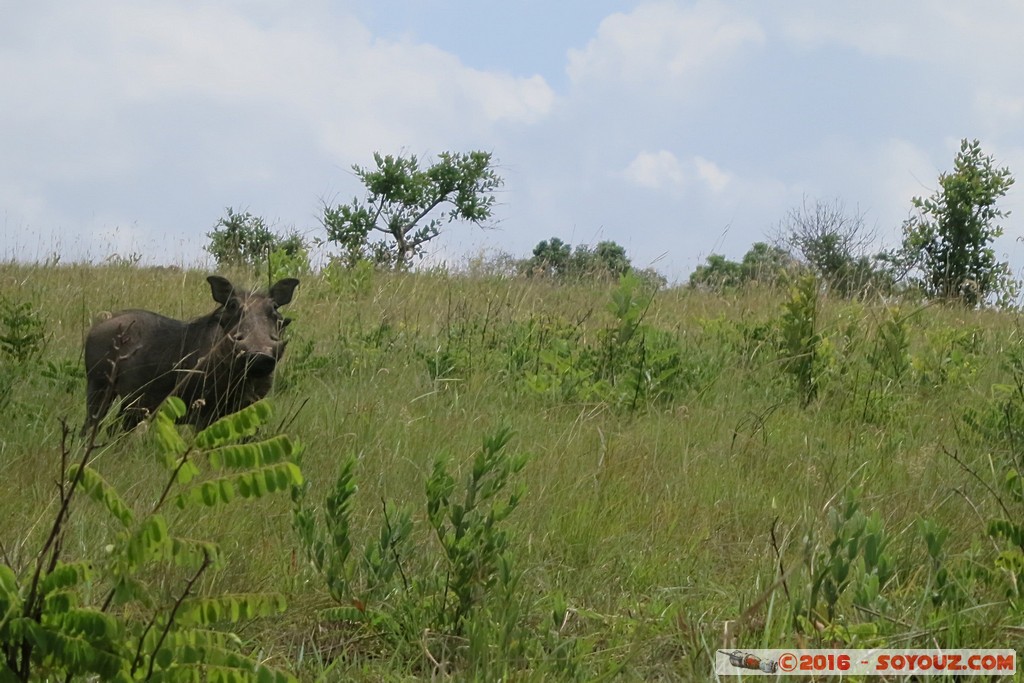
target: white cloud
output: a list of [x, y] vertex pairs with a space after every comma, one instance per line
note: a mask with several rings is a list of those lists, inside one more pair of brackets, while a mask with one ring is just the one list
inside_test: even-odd
[[1024, 90], [1019, 89], [1011, 92], [1003, 92], [987, 88], [981, 88], [975, 94], [973, 106], [975, 115], [982, 121], [989, 130], [999, 130], [1014, 127], [1020, 127], [1024, 122]]
[[697, 175], [713, 192], [721, 192], [728, 186], [731, 180], [731, 175], [723, 171], [713, 162], [697, 156], [693, 160]]
[[547, 117], [556, 97], [543, 78], [471, 68], [450, 52], [409, 39], [381, 40], [350, 14], [326, 2], [281, 10], [242, 3], [171, 3], [110, 0], [95, 3], [33, 3], [6, 14], [0, 37], [0, 89], [11, 106], [0, 107], [0, 146], [6, 153], [0, 168], [0, 206], [9, 226], [46, 230], [68, 236], [80, 254], [91, 250], [83, 243], [106, 239], [94, 227], [94, 216], [116, 214], [128, 221], [102, 226], [124, 236], [193, 234], [197, 250], [223, 206], [247, 207], [260, 214], [306, 224], [315, 221], [318, 198], [332, 195], [353, 178], [346, 170], [354, 163], [367, 164], [373, 151], [431, 154], [447, 149], [495, 149], [496, 130], [534, 125]]
[[642, 152], [636, 155], [621, 173], [622, 178], [639, 187], [657, 190], [678, 191], [694, 185], [696, 180], [714, 193], [721, 193], [730, 183], [733, 177], [713, 162], [699, 156], [695, 156], [685, 162], [679, 160], [675, 154], [666, 150], [660, 150], [656, 152]]
[[[824, 12], [819, 2], [795, 3], [770, 10], [789, 38], [805, 46], [818, 47], [831, 44], [850, 46], [870, 56], [939, 64], [957, 71], [967, 70], [983, 80], [994, 75], [1014, 73], [1024, 53], [1024, 47], [1019, 39], [1020, 27], [1024, 21], [1024, 5], [1016, 0], [981, 0], [969, 4], [955, 0], [907, 0], [897, 3], [881, 0], [865, 0], [854, 4], [833, 4]], [[986, 63], [987, 69], [976, 69], [977, 63]]]
[[762, 43], [765, 38], [763, 31], [752, 19], [731, 11], [720, 4], [703, 2], [687, 7], [675, 2], [654, 2], [640, 5], [630, 14], [612, 14], [601, 23], [595, 37], [582, 49], [569, 51], [567, 69], [571, 80], [577, 84], [590, 81], [635, 84], [659, 83], [664, 86], [703, 74], [748, 46]]
[[[541, 77], [522, 78], [468, 68], [455, 56], [429, 45], [376, 39], [352, 16], [327, 14], [306, 17], [305, 25], [283, 15], [268, 23], [258, 23], [235, 6], [124, 2], [116, 0], [49, 14], [32, 36], [0, 52], [0, 87], [22, 100], [20, 111], [0, 116], [39, 130], [40, 125], [89, 127], [89, 138], [109, 134], [115, 155], [123, 132], [145, 126], [146, 118], [181, 109], [212, 109], [222, 117], [234, 119], [233, 128], [244, 127], [271, 112], [287, 120], [292, 129], [307, 130], [328, 143], [333, 152], [347, 160], [373, 149], [397, 149], [411, 144], [444, 147], [456, 136], [466, 142], [497, 124], [531, 124], [545, 117], [553, 104], [554, 94]], [[104, 127], [103, 121], [120, 121], [125, 127]]]
[[[207, 232], [225, 206], [250, 210], [280, 225], [316, 229], [320, 198], [345, 200], [362, 190], [348, 168], [370, 163], [372, 151], [428, 154], [448, 149], [494, 151], [507, 182], [497, 209], [504, 230], [485, 233], [452, 226], [453, 241], [486, 236], [519, 255], [553, 234], [573, 243], [614, 239], [643, 263], [670, 252], [658, 265], [683, 276], [712, 249], [737, 258], [803, 198], [839, 198], [868, 212], [882, 230], [897, 230], [913, 195], [927, 195], [939, 172], [950, 167], [960, 136], [980, 137], [986, 151], [1020, 175], [1024, 166], [1024, 89], [1016, 67], [1024, 58], [1024, 5], [1017, 0], [865, 2], [858, 3], [632, 0], [628, 10], [600, 18], [594, 4], [571, 0], [557, 10], [524, 13], [522, 26], [479, 23], [472, 36], [425, 26], [426, 11], [402, 13], [418, 0], [284, 5], [263, 0], [162, 3], [155, 0], [108, 0], [86, 3], [13, 3], [0, 26], [0, 150], [1, 244], [27, 243], [17, 232], [52, 230], [95, 256], [136, 245], [164, 256], [201, 250]], [[516, 59], [531, 48], [488, 51], [487, 40], [540, 33], [564, 60], [536, 66], [562, 86], [559, 92]], [[429, 3], [434, 26], [466, 20], [453, 3]], [[1023, 212], [1008, 195], [1010, 236]], [[393, 14], [383, 30], [371, 17]]]
[[637, 186], [652, 189], [678, 189], [686, 185], [686, 174], [681, 163], [673, 153], [665, 150], [661, 150], [657, 152], [640, 152], [623, 171], [623, 177]]

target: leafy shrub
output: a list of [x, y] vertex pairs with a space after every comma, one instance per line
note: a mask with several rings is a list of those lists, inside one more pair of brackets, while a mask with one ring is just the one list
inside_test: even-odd
[[847, 492], [842, 503], [828, 507], [827, 520], [830, 535], [826, 545], [814, 542], [806, 557], [809, 579], [808, 594], [796, 594], [792, 611], [799, 630], [809, 634], [824, 631], [845, 641], [856, 634], [867, 635], [876, 632], [870, 623], [863, 629], [850, 628], [850, 624], [843, 625], [840, 617], [853, 605], [876, 612], [887, 608], [884, 592], [895, 572], [895, 562], [889, 550], [890, 540], [885, 530], [882, 518], [877, 511], [867, 515], [861, 510], [858, 490]]
[[45, 326], [40, 312], [29, 302], [14, 303], [0, 296], [0, 354], [11, 362], [22, 364], [38, 359], [42, 353], [46, 339]]
[[830, 202], [816, 201], [809, 205], [806, 198], [801, 206], [790, 211], [777, 229], [776, 241], [801, 259], [831, 291], [847, 297], [862, 295], [869, 286], [885, 284], [882, 271], [876, 265], [869, 252], [876, 239], [875, 231], [864, 228], [864, 214], [858, 212], [848, 213], [842, 201], [837, 199]]
[[6, 411], [15, 401], [16, 389], [32, 379], [35, 367], [42, 356], [46, 343], [45, 323], [39, 310], [30, 302], [14, 303], [0, 295], [0, 410]]
[[[238, 636], [215, 627], [279, 613], [285, 608], [284, 597], [274, 594], [227, 594], [204, 597], [196, 594], [197, 583], [208, 569], [224, 566], [224, 556], [216, 544], [173, 534], [164, 508], [171, 503], [180, 508], [219, 509], [237, 499], [252, 499], [302, 483], [301, 473], [292, 460], [300, 450], [284, 435], [253, 441], [255, 433], [272, 415], [269, 405], [262, 401], [214, 423], [186, 442], [173, 423], [186, 412], [181, 400], [171, 396], [155, 414], [151, 427], [160, 462], [168, 472], [168, 483], [149, 511], [133, 510], [91, 464], [97, 450], [95, 427], [76, 462], [71, 464], [70, 428], [64, 426], [61, 454], [62, 473], [57, 511], [35, 559], [23, 568], [0, 562], [0, 678], [19, 681], [65, 679], [91, 675], [114, 681], [163, 680], [291, 681], [291, 675], [267, 667], [242, 653]], [[115, 536], [102, 558], [93, 561], [68, 559], [64, 540], [77, 508], [71, 502], [84, 495], [106, 511]], [[189, 572], [183, 588], [170, 591], [153, 569], [175, 566]], [[208, 464], [210, 472], [205, 474], [199, 463]]]
[[927, 335], [924, 344], [911, 358], [911, 365], [920, 384], [934, 388], [946, 385], [961, 385], [970, 380], [977, 372], [977, 363], [975, 358], [980, 346], [981, 330], [973, 327], [964, 328], [939, 328]]
[[999, 576], [1005, 579], [1004, 590], [1012, 602], [1019, 606], [1024, 593], [1024, 526], [1021, 522], [1024, 511], [1024, 440], [1024, 353], [1018, 347], [1008, 354], [1005, 364], [1011, 378], [1011, 384], [993, 385], [991, 399], [980, 409], [966, 409], [962, 420], [968, 429], [965, 440], [981, 444], [987, 453], [977, 470], [954, 454], [954, 459], [977, 479], [985, 483], [985, 489], [993, 497], [997, 514], [988, 520], [987, 533], [999, 545], [993, 568]]
[[868, 356], [869, 363], [876, 372], [883, 377], [894, 382], [899, 383], [909, 372], [911, 368], [911, 360], [910, 347], [907, 324], [907, 317], [899, 315], [897, 310], [888, 310], [888, 315], [877, 328], [875, 344]]
[[904, 221], [902, 246], [883, 256], [900, 276], [910, 275], [911, 282], [923, 289], [927, 296], [977, 306], [992, 298], [999, 304], [1005, 306], [1014, 303], [1020, 285], [1013, 277], [1008, 263], [998, 261], [992, 243], [1003, 234], [1003, 228], [994, 223], [1009, 214], [995, 206], [1015, 182], [1008, 167], [996, 168], [994, 157], [982, 153], [979, 141], [964, 138], [954, 161], [954, 171], [940, 174], [938, 190], [929, 198], [913, 197], [912, 204], [917, 213]]
[[[600, 241], [592, 248], [587, 245], [578, 245], [574, 248], [555, 236], [549, 240], [543, 240], [534, 247], [532, 257], [519, 263], [519, 271], [529, 276], [545, 276], [563, 280], [604, 279], [616, 279], [634, 269], [626, 254], [625, 249], [614, 241]], [[657, 277], [656, 273], [650, 273], [648, 277]]]
[[247, 212], [238, 213], [228, 206], [225, 217], [219, 219], [211, 232], [206, 234], [210, 241], [206, 249], [215, 259], [220, 268], [246, 266], [259, 269], [266, 265], [271, 281], [308, 272], [308, 248], [302, 236], [295, 232], [282, 236], [272, 232], [263, 218]]
[[685, 381], [688, 375], [684, 370], [683, 351], [676, 335], [652, 328], [642, 322], [656, 294], [631, 272], [621, 276], [606, 307], [612, 318], [611, 324], [598, 332], [595, 342], [589, 344], [576, 333], [557, 335], [538, 346], [537, 362], [533, 370], [526, 373], [526, 385], [530, 391], [555, 398], [562, 402], [602, 402], [634, 411], [655, 401], [671, 401], [677, 393], [686, 388]]
[[733, 289], [751, 283], [778, 284], [798, 269], [795, 259], [786, 251], [763, 242], [756, 242], [738, 263], [718, 254], [708, 256], [705, 264], [698, 266], [689, 278], [689, 286], [693, 288], [702, 288], [718, 291]]
[[267, 262], [268, 282], [276, 282], [285, 278], [301, 276], [309, 272], [309, 258], [308, 251], [300, 236], [293, 234], [270, 251]]
[[508, 609], [517, 585], [509, 536], [503, 525], [518, 505], [524, 492], [522, 485], [511, 487], [513, 477], [527, 464], [527, 456], [504, 452], [513, 434], [504, 428], [485, 438], [459, 488], [446, 456], [438, 456], [426, 484], [426, 517], [441, 555], [432, 563], [426, 558], [415, 560], [410, 549], [413, 527], [409, 508], [392, 509], [383, 502], [380, 534], [366, 543], [362, 553], [356, 553], [351, 526], [352, 506], [357, 489], [354, 478], [355, 459], [351, 456], [345, 462], [319, 516], [307, 504], [308, 487], [292, 487], [294, 527], [310, 566], [323, 580], [336, 606], [320, 612], [323, 619], [361, 625], [374, 637], [409, 656], [419, 652], [425, 632], [434, 636], [424, 645], [432, 662], [447, 662], [454, 657], [453, 640], [466, 633], [482, 610], [503, 615], [504, 627], [526, 638], [517, 609]]
[[796, 381], [802, 403], [805, 407], [817, 397], [823, 359], [823, 338], [818, 329], [818, 315], [819, 295], [817, 279], [812, 275], [806, 275], [792, 287], [789, 300], [784, 304], [785, 310], [781, 322], [782, 349], [784, 366]]
[[364, 296], [370, 293], [373, 288], [375, 268], [372, 261], [364, 259], [359, 259], [348, 265], [343, 258], [332, 257], [322, 272], [323, 281], [329, 291], [336, 295], [357, 296]]

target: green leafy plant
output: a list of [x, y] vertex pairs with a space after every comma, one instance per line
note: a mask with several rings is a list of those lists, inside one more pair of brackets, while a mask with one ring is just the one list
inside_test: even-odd
[[501, 524], [518, 506], [524, 491], [520, 484], [506, 497], [502, 495], [512, 476], [521, 470], [528, 460], [524, 454], [510, 456], [502, 452], [513, 434], [509, 429], [502, 429], [484, 439], [483, 446], [474, 459], [459, 499], [455, 497], [456, 483], [443, 457], [437, 459], [426, 485], [428, 520], [443, 550], [447, 563], [444, 598], [437, 616], [440, 625], [450, 632], [459, 633], [469, 615], [498, 580], [508, 547], [508, 535]]
[[868, 347], [865, 356], [867, 363], [867, 382], [863, 381], [862, 374], [856, 371], [856, 353], [848, 349], [845, 354], [854, 370], [846, 379], [845, 383], [839, 390], [852, 399], [849, 405], [858, 418], [866, 422], [883, 425], [903, 418], [907, 396], [906, 379], [912, 375], [909, 319], [915, 313], [903, 314], [899, 309], [886, 307], [881, 313], [881, 319], [873, 329], [873, 338], [865, 337]]
[[38, 359], [42, 353], [46, 338], [45, 325], [41, 314], [31, 302], [14, 303], [0, 296], [0, 353], [11, 362], [22, 364]]
[[[272, 416], [265, 400], [222, 419], [186, 441], [173, 423], [185, 413], [185, 405], [172, 396], [158, 410], [150, 424], [158, 460], [168, 471], [168, 483], [147, 511], [134, 510], [91, 464], [97, 449], [95, 427], [75, 463], [71, 462], [70, 430], [65, 424], [61, 449], [62, 474], [57, 511], [35, 559], [23, 568], [0, 563], [0, 678], [22, 681], [94, 676], [113, 681], [167, 680], [294, 681], [294, 677], [253, 660], [241, 651], [239, 637], [218, 627], [276, 614], [286, 608], [282, 595], [252, 593], [199, 596], [197, 583], [210, 568], [223, 566], [225, 558], [217, 544], [174, 534], [164, 507], [218, 510], [236, 499], [252, 499], [302, 483], [302, 475], [293, 459], [300, 449], [283, 435], [255, 441], [257, 430]], [[69, 559], [65, 538], [78, 508], [73, 503], [83, 495], [106, 511], [114, 536], [103, 558]], [[185, 571], [184, 587], [166, 584], [153, 569]]]
[[791, 290], [790, 297], [784, 305], [784, 311], [781, 322], [782, 347], [784, 366], [796, 381], [802, 404], [807, 407], [817, 396], [823, 361], [823, 337], [818, 330], [818, 321], [819, 292], [816, 276], [808, 274], [799, 279]]
[[849, 492], [842, 504], [828, 508], [828, 521], [831, 537], [826, 547], [817, 549], [809, 555], [810, 592], [806, 610], [798, 605], [796, 616], [805, 629], [815, 630], [811, 624], [823, 620], [830, 625], [842, 613], [842, 600], [847, 592], [851, 592], [854, 604], [864, 608], [878, 608], [884, 605], [883, 591], [894, 573], [894, 561], [888, 550], [889, 542], [881, 516], [878, 511], [866, 516], [861, 509], [856, 492]]
[[[338, 603], [348, 605], [351, 599], [351, 572], [348, 561], [352, 548], [350, 521], [352, 499], [357, 490], [353, 473], [356, 461], [355, 457], [349, 457], [343, 463], [333, 490], [326, 499], [322, 514], [322, 527], [314, 510], [304, 504], [309, 486], [297, 486], [292, 488], [293, 510], [293, 524], [305, 553], [313, 568], [325, 581], [330, 595]], [[335, 618], [352, 617], [359, 618], [358, 613], [334, 611], [328, 615]]]
[[523, 268], [528, 276], [545, 275], [555, 277], [561, 277], [566, 275], [570, 272], [572, 252], [571, 245], [566, 243], [558, 237], [553, 237], [548, 240], [542, 240], [533, 248], [532, 257], [523, 263]]
[[966, 603], [967, 597], [958, 580], [957, 572], [950, 567], [952, 559], [946, 545], [950, 535], [950, 529], [930, 519], [921, 519], [920, 532], [926, 547], [929, 560], [929, 578], [926, 590], [928, 597], [934, 608], [939, 609], [947, 608], [956, 611]]
[[612, 278], [618, 278], [632, 270], [632, 265], [626, 254], [625, 249], [614, 241], [600, 241], [594, 247], [579, 245], [573, 250], [570, 245], [555, 236], [547, 240], [543, 240], [534, 247], [532, 257], [519, 263], [519, 271], [529, 276], [547, 276], [562, 280], [574, 280]]
[[655, 333], [642, 323], [654, 299], [655, 291], [644, 287], [640, 279], [629, 272], [620, 277], [618, 286], [612, 292], [607, 308], [614, 318], [615, 325], [603, 331], [600, 337], [602, 347], [596, 373], [598, 379], [607, 381], [610, 386], [625, 385], [626, 393], [623, 399], [628, 400], [631, 411], [636, 409], [640, 400], [655, 396], [668, 388], [679, 370], [679, 348], [668, 335]]
[[364, 296], [370, 293], [373, 288], [375, 267], [372, 261], [364, 259], [358, 259], [351, 263], [347, 263], [341, 257], [332, 257], [327, 266], [321, 272], [323, 280], [331, 292], [340, 295]]
[[869, 353], [868, 360], [873, 369], [882, 376], [898, 384], [908, 373], [911, 368], [910, 344], [906, 316], [900, 316], [898, 310], [888, 310], [888, 315], [878, 326], [876, 335], [875, 344]]
[[1007, 593], [1019, 605], [1024, 592], [1024, 525], [1020, 521], [1024, 508], [1024, 457], [1024, 352], [1015, 348], [1003, 362], [1013, 383], [992, 386], [993, 395], [982, 409], [967, 409], [962, 422], [969, 428], [966, 436], [981, 443], [988, 451], [988, 462], [983, 466], [995, 476], [995, 481], [987, 481], [959, 457], [954, 456], [958, 463], [978, 480], [985, 482], [986, 489], [996, 504], [997, 514], [990, 518], [987, 525], [987, 534], [1000, 545], [994, 567], [1009, 578]]
[[790, 274], [796, 270], [797, 262], [785, 249], [762, 242], [757, 242], [752, 245], [740, 262], [732, 261], [719, 254], [712, 254], [706, 258], [706, 263], [698, 266], [689, 278], [689, 287], [721, 291], [732, 289], [752, 283], [760, 283], [772, 285], [785, 281]]
[[259, 269], [265, 265], [271, 282], [304, 273], [309, 270], [307, 245], [301, 235], [293, 231], [284, 237], [273, 232], [263, 218], [247, 211], [239, 213], [228, 206], [225, 217], [219, 218], [212, 231], [208, 233], [209, 243], [205, 248], [215, 259], [219, 267], [247, 266]]
[[547, 341], [537, 355], [538, 364], [526, 376], [526, 386], [533, 392], [554, 397], [563, 402], [579, 401], [602, 402], [634, 412], [652, 402], [661, 400], [670, 401], [693, 381], [695, 373], [689, 372], [683, 359], [683, 350], [677, 335], [645, 324], [644, 319], [657, 290], [650, 288], [636, 273], [628, 272], [619, 278], [618, 286], [612, 290], [606, 309], [611, 315], [611, 322], [597, 333], [595, 341], [586, 343], [578, 332], [557, 335]]
[[975, 357], [980, 347], [981, 331], [974, 327], [961, 327], [959, 328], [939, 328], [929, 333], [920, 349], [911, 356], [911, 365], [920, 384], [934, 388], [950, 385], [963, 385], [973, 377], [977, 370], [977, 363]]
[[1004, 231], [996, 222], [1010, 213], [998, 208], [996, 204], [1015, 182], [1008, 167], [997, 168], [993, 157], [982, 153], [979, 140], [963, 139], [954, 162], [954, 171], [939, 175], [939, 189], [930, 198], [913, 197], [912, 204], [917, 213], [903, 224], [904, 239], [900, 248], [886, 254], [885, 258], [901, 274], [911, 273], [913, 282], [921, 287], [928, 296], [975, 306], [993, 296], [1002, 304], [1008, 304], [1014, 300], [1018, 288], [1007, 263], [998, 261], [992, 244]]
[[46, 327], [42, 314], [35, 305], [27, 301], [15, 303], [0, 295], [0, 410], [6, 411], [10, 406], [20, 407], [14, 396], [23, 385], [30, 384], [35, 370], [42, 357], [47, 341]]
[[272, 249], [267, 257], [267, 266], [268, 282], [273, 283], [285, 278], [300, 276], [309, 272], [309, 260], [308, 251], [304, 243], [298, 235], [293, 235], [279, 243]]
[[524, 492], [521, 484], [508, 491], [512, 479], [527, 462], [528, 456], [504, 452], [513, 433], [505, 428], [485, 438], [482, 447], [474, 457], [462, 487], [458, 487], [447, 456], [438, 456], [426, 484], [426, 518], [441, 553], [433, 563], [424, 557], [417, 562], [410, 558], [413, 528], [411, 510], [382, 504], [382, 520], [377, 538], [366, 542], [362, 553], [353, 553], [352, 508], [357, 490], [354, 479], [355, 457], [347, 458], [319, 516], [307, 503], [308, 488], [304, 486], [293, 487], [293, 521], [300, 543], [312, 569], [322, 578], [336, 605], [320, 612], [323, 619], [359, 624], [391, 645], [417, 652], [416, 643], [426, 629], [441, 639], [433, 658], [451, 656], [448, 639], [462, 636], [485, 607], [491, 617], [499, 613], [504, 630], [518, 629], [521, 617], [516, 596], [518, 576], [514, 570], [505, 522], [518, 505]]

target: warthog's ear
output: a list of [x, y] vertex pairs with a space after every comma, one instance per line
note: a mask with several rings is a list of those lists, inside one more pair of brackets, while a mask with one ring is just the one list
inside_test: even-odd
[[211, 288], [212, 296], [215, 301], [222, 305], [226, 304], [233, 294], [234, 288], [232, 284], [225, 278], [220, 276], [212, 275], [207, 278]]
[[294, 278], [287, 278], [279, 281], [272, 286], [269, 291], [269, 296], [277, 306], [283, 306], [287, 304], [291, 301], [295, 287], [299, 284], [299, 280]]

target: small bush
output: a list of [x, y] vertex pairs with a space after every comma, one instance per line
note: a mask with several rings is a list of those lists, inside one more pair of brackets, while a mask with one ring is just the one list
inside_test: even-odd
[[206, 234], [210, 241], [206, 248], [221, 268], [246, 266], [261, 270], [266, 268], [271, 282], [287, 277], [303, 274], [309, 270], [308, 255], [308, 246], [302, 236], [294, 231], [285, 236], [278, 235], [270, 229], [263, 218], [247, 212], [238, 213], [228, 206], [225, 217], [219, 219], [211, 232]]
[[294, 527], [311, 568], [322, 578], [336, 606], [321, 612], [322, 619], [360, 626], [390, 650], [412, 657], [425, 651], [436, 667], [459, 661], [472, 668], [479, 653], [456, 646], [463, 635], [481, 626], [477, 618], [486, 612], [485, 622], [500, 615], [501, 628], [527, 638], [515, 593], [517, 582], [513, 552], [505, 523], [521, 501], [524, 488], [511, 480], [526, 464], [527, 456], [505, 452], [512, 432], [502, 428], [483, 441], [459, 487], [447, 456], [438, 456], [425, 486], [427, 522], [440, 551], [434, 558], [412, 557], [412, 512], [407, 508], [395, 508], [382, 501], [380, 533], [358, 553], [351, 529], [352, 508], [357, 489], [354, 476], [355, 458], [344, 461], [335, 485], [318, 516], [306, 501], [307, 487], [292, 487]]
[[8, 361], [21, 364], [39, 359], [42, 354], [46, 339], [45, 326], [40, 312], [29, 302], [14, 303], [0, 296], [0, 352]]
[[[268, 404], [262, 401], [217, 422], [187, 441], [178, 432], [173, 422], [185, 414], [185, 405], [171, 396], [155, 414], [151, 426], [159, 461], [169, 473], [166, 486], [149, 510], [134, 510], [90, 464], [97, 452], [95, 427], [73, 464], [69, 428], [64, 425], [61, 447], [61, 476], [58, 503], [51, 526], [33, 560], [23, 567], [0, 562], [0, 678], [19, 681], [67, 679], [91, 675], [110, 681], [179, 680], [292, 681], [293, 676], [267, 667], [242, 653], [238, 636], [217, 627], [276, 614], [286, 607], [282, 595], [253, 593], [200, 596], [197, 583], [209, 569], [223, 566], [225, 559], [217, 544], [174, 534], [164, 507], [219, 509], [237, 499], [252, 499], [302, 483], [301, 473], [292, 460], [300, 450], [284, 435], [253, 441], [254, 434], [272, 415]], [[67, 558], [64, 537], [78, 507], [71, 503], [84, 496], [105, 510], [114, 539], [100, 560]], [[155, 569], [182, 568], [186, 573], [184, 584], [166, 584]]]

